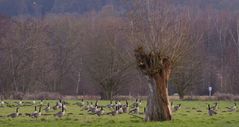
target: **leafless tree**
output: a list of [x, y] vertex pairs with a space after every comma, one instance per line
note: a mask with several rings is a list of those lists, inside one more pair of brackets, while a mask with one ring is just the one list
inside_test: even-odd
[[203, 69], [202, 65], [204, 65], [200, 62], [204, 61], [200, 58], [200, 55], [196, 55], [196, 54], [192, 52], [188, 54], [190, 55], [184, 56], [188, 59], [184, 59], [181, 64], [180, 64], [175, 68], [173, 74], [172, 72], [172, 76], [171, 80], [176, 90], [179, 95], [180, 99], [184, 99], [185, 94], [186, 94], [190, 91], [192, 91], [195, 86], [195, 85], [199, 85], [202, 84], [202, 79], [203, 79], [202, 75]]
[[[91, 78], [95, 80], [94, 84], [100, 85], [100, 92], [102, 99], [112, 99], [113, 96], [117, 95], [125, 82], [129, 72], [130, 62], [132, 61], [126, 59], [126, 54], [124, 50], [124, 45], [122, 44], [126, 41], [125, 37], [125, 33], [122, 31], [123, 23], [122, 19], [113, 15], [113, 10], [107, 11], [102, 10], [101, 14], [95, 15], [91, 15], [90, 20], [92, 22], [90, 31], [88, 31], [89, 35], [88, 40], [88, 48], [86, 57], [87, 61], [86, 66], [87, 64], [87, 70], [89, 73]], [[109, 7], [104, 9], [110, 9]]]
[[172, 116], [170, 104], [168, 97], [168, 83], [173, 69], [179, 61], [182, 61], [185, 55], [194, 48], [194, 44], [199, 41], [201, 35], [196, 34], [192, 32], [192, 24], [193, 20], [188, 10], [183, 8], [181, 13], [179, 10], [171, 8], [165, 2], [156, 0], [142, 0], [138, 3], [136, 2], [137, 6], [135, 10], [134, 9], [130, 18], [132, 30], [131, 37], [132, 35], [132, 41], [136, 43], [136, 45], [141, 45], [135, 49], [135, 55], [138, 67], [141, 72], [146, 76], [148, 80], [149, 94], [147, 102], [147, 106], [145, 118], [145, 121], [160, 121], [171, 120]]

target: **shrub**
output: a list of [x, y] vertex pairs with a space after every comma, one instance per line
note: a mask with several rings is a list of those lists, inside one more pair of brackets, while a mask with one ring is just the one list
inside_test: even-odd
[[24, 95], [24, 99], [31, 99], [31, 100], [35, 99], [39, 100], [44, 99], [52, 100], [62, 98], [60, 94], [59, 93], [51, 92], [38, 92], [40, 93], [32, 94], [26, 94]]
[[217, 100], [232, 100], [230, 101], [234, 100], [238, 100], [239, 98], [239, 96], [237, 96], [232, 94], [224, 93], [215, 93], [214, 96], [215, 96]]

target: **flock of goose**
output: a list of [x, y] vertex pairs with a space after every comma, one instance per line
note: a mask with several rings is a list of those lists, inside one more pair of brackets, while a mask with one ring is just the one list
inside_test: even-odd
[[[211, 116], [218, 114], [217, 112], [219, 105], [217, 102], [216, 103], [215, 102], [213, 106], [210, 106], [210, 104], [208, 104], [208, 115]], [[226, 107], [226, 110], [222, 112], [236, 112], [237, 110], [237, 105], [238, 104], [234, 103], [235, 104], [229, 107]]]
[[[10, 114], [4, 116], [0, 116], [1, 117], [5, 117], [16, 118], [20, 116], [25, 116], [33, 118], [36, 118], [47, 115], [52, 115], [56, 117], [61, 118], [66, 115], [67, 105], [71, 105], [65, 101], [62, 101], [60, 98], [52, 108], [48, 102], [45, 106], [44, 103], [46, 103], [42, 100], [38, 102], [36, 101], [28, 102], [24, 102], [21, 100], [17, 102], [14, 102], [11, 104], [2, 100], [0, 103], [0, 107], [2, 108], [7, 107], [13, 108], [14, 106], [16, 109], [16, 111]], [[94, 103], [92, 102], [87, 101], [85, 102], [82, 98], [81, 100], [73, 104], [73, 105], [77, 105], [81, 111], [85, 111], [89, 113], [90, 114], [99, 116], [106, 115], [110, 115], [115, 116], [115, 115], [127, 113], [132, 115], [135, 114], [143, 114], [146, 112], [146, 108], [143, 108], [142, 112], [140, 112], [141, 104], [141, 100], [136, 99], [131, 105], [128, 104], [130, 103], [126, 100], [123, 105], [120, 100], [118, 100], [113, 103], [113, 101], [110, 101], [110, 103], [106, 105], [99, 105], [99, 101], [97, 99]], [[208, 115], [211, 116], [218, 114], [217, 113], [219, 103], [218, 105], [217, 101], [212, 107], [209, 103], [208, 106]], [[24, 106], [29, 106], [34, 107], [34, 111], [30, 113], [26, 113], [24, 114], [19, 111], [21, 107], [26, 107]], [[236, 112], [237, 110], [237, 105], [235, 102], [234, 105], [229, 107], [225, 107], [227, 108], [227, 112]], [[181, 109], [181, 104], [178, 104], [174, 106], [172, 101], [171, 105], [172, 111], [175, 112]], [[59, 111], [53, 114], [46, 114], [52, 111]], [[67, 115], [74, 114], [72, 113], [67, 113]], [[201, 110], [197, 110], [197, 112], [202, 112]], [[42, 114], [42, 110], [44, 110], [44, 114]]]
[[[21, 100], [12, 103], [6, 102], [2, 100], [0, 103], [0, 107], [3, 108], [7, 107], [12, 108], [16, 107], [16, 111], [10, 114], [4, 116], [0, 116], [1, 117], [5, 117], [16, 118], [20, 116], [25, 116], [33, 118], [37, 118], [41, 116], [50, 115], [61, 118], [66, 115], [67, 105], [71, 105], [65, 101], [62, 101], [60, 98], [52, 108], [48, 102], [47, 105], [44, 105], [44, 101], [42, 100], [38, 102], [34, 100], [35, 101], [29, 102], [24, 102]], [[133, 114], [144, 114], [144, 112], [140, 112], [141, 100], [136, 99], [136, 101], [130, 105], [126, 99], [125, 104], [121, 104], [121, 101], [117, 101], [113, 104], [112, 100], [111, 102], [110, 100], [110, 104], [104, 105], [99, 105], [98, 100], [93, 104], [93, 102], [86, 101], [86, 103], [82, 98], [81, 101], [78, 101], [72, 105], [76, 105], [81, 108], [80, 109], [81, 111], [85, 111], [84, 110], [90, 114], [99, 116], [104, 115], [110, 115], [114, 116], [120, 114], [126, 113]], [[30, 113], [20, 113], [20, 108], [26, 107], [24, 106], [33, 107], [34, 107], [34, 111]], [[47, 114], [52, 111], [58, 111], [57, 113], [51, 114]], [[109, 109], [109, 112], [105, 112], [105, 108]], [[45, 114], [41, 114], [43, 109]], [[72, 113], [67, 113], [67, 115], [70, 115], [74, 113]]]

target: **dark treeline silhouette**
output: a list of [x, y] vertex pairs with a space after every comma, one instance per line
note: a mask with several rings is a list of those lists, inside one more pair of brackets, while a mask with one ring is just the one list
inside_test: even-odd
[[[106, 5], [113, 5], [116, 10], [123, 12], [130, 9], [128, 4], [133, 4], [131, 3], [135, 0], [0, 0], [0, 13], [6, 15], [11, 16], [26, 15], [33, 16], [46, 15], [49, 13], [75, 13], [82, 14], [88, 11], [94, 10], [97, 11], [101, 10], [102, 7]], [[168, 0], [176, 6], [178, 7], [191, 6], [196, 6], [199, 8], [204, 9], [208, 7], [210, 7], [219, 10], [227, 10], [234, 11], [238, 12], [239, 6], [238, 8], [239, 2], [238, 0], [230, 0], [230, 2], [227, 1], [229, 0], [196, 0], [198, 1], [192, 0]]]
[[[116, 95], [147, 95], [147, 90], [146, 81], [142, 75], [136, 68], [135, 59], [133, 53], [134, 46], [132, 43], [131, 32], [132, 25], [131, 16], [132, 8], [130, 8], [132, 3], [123, 0], [117, 2], [113, 0], [79, 0], [42, 0], [41, 3], [35, 3], [31, 0], [0, 0], [0, 12], [5, 15], [0, 15], [0, 94], [12, 94], [13, 92], [32, 93], [41, 91], [54, 92], [71, 95], [100, 95], [104, 98], [109, 99]], [[174, 4], [167, 2], [169, 9], [177, 9], [179, 14], [186, 11], [192, 16], [185, 21], [190, 21], [192, 36], [200, 34], [200, 41], [194, 50], [186, 56], [184, 61], [180, 62], [176, 68], [174, 68], [169, 82], [169, 94], [179, 93], [182, 99], [184, 95], [204, 95], [208, 94], [208, 86], [213, 86], [213, 92], [238, 94], [239, 89], [238, 85], [239, 79], [239, 29], [237, 1], [233, 1], [227, 2], [223, 0], [217, 3], [213, 0], [209, 1], [198, 1], [198, 4], [184, 0], [176, 2], [172, 0]], [[41, 18], [35, 17], [40, 15]], [[35, 8], [32, 6], [40, 6]], [[193, 44], [197, 42], [190, 42]]]

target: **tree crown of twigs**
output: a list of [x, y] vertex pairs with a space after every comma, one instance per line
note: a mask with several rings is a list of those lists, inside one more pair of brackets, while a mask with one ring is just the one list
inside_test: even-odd
[[160, 50], [157, 50], [151, 51], [147, 53], [142, 46], [137, 46], [139, 47], [134, 50], [138, 69], [144, 74], [149, 76], [153, 76], [158, 73], [158, 74], [162, 74], [165, 68], [166, 69], [170, 68], [171, 64], [171, 62], [170, 58], [161, 54]]

